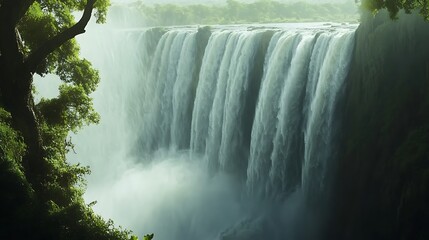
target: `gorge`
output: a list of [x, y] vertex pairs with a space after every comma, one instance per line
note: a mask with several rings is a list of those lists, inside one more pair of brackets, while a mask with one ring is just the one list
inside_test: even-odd
[[416, 15], [404, 15], [395, 22], [388, 20], [388, 14], [382, 13], [376, 17], [364, 16], [361, 24], [308, 23], [138, 29], [93, 29], [78, 39], [84, 55], [99, 69], [102, 80], [98, 90], [93, 94], [95, 106], [102, 119], [100, 125], [88, 127], [74, 137], [76, 154], [70, 154], [69, 158], [90, 165], [93, 173], [88, 178], [87, 201], [99, 200], [94, 209], [99, 213], [140, 234], [154, 231], [156, 239], [347, 239], [416, 239], [427, 236], [424, 206], [428, 198], [429, 171], [427, 137], [429, 133], [427, 107], [429, 103], [426, 92], [429, 86], [429, 26]]

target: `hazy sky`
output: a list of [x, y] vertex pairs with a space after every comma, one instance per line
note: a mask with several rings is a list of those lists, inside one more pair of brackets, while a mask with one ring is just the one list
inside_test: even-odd
[[[217, 4], [226, 3], [226, 0], [111, 0], [111, 2], [120, 3], [127, 3], [132, 2], [141, 1], [145, 3], [155, 4], [156, 3], [160, 4], [167, 3], [172, 3], [191, 4], [189, 3], [198, 4]], [[354, 2], [354, 0], [302, 0], [302, 1], [319, 3], [324, 2]], [[300, 0], [277, 0], [275, 1], [282, 2], [296, 2]], [[254, 2], [258, 0], [239, 0], [237, 1], [244, 2]]]

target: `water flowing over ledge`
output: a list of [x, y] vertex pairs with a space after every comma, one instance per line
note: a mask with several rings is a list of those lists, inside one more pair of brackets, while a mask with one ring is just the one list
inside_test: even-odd
[[[315, 198], [322, 199], [329, 188], [330, 165], [336, 153], [337, 127], [342, 117], [335, 111], [342, 98], [353, 49], [356, 25], [307, 23], [303, 24], [197, 27], [110, 31], [105, 39], [101, 40], [102, 31], [94, 33], [97, 42], [82, 41], [83, 52], [99, 69], [103, 80], [98, 91], [94, 94], [95, 104], [103, 119], [100, 126], [89, 128], [77, 137], [82, 144], [76, 145], [76, 151], [90, 159], [89, 164], [102, 169], [90, 176], [89, 183], [99, 187], [87, 194], [87, 199], [101, 199], [97, 209], [107, 216], [122, 221], [125, 225], [142, 232], [155, 231], [158, 239], [247, 239], [268, 234], [274, 239], [302, 239], [310, 236], [312, 226], [298, 230], [297, 225], [317, 225], [303, 222], [316, 217], [306, 212], [306, 199]], [[115, 210], [120, 202], [128, 215], [120, 217]], [[101, 55], [88, 46], [98, 46], [108, 50]], [[284, 229], [274, 227], [277, 223], [287, 225]], [[91, 145], [86, 142], [98, 142], [100, 146]]]
[[[221, 171], [230, 172], [246, 179], [248, 191], [271, 195], [283, 195], [294, 191], [301, 186], [308, 192], [323, 191], [325, 175], [332, 153], [335, 122], [334, 111], [347, 74], [353, 48], [354, 28], [330, 29], [291, 28], [284, 30], [276, 29], [242, 28], [215, 29], [208, 33], [209, 29], [172, 29], [165, 32], [158, 41], [150, 66], [146, 69], [147, 77], [142, 84], [143, 108], [145, 112], [142, 116], [141, 151], [148, 153], [158, 149], [190, 149], [191, 154], [202, 155], [211, 172]], [[159, 36], [153, 29], [140, 33], [143, 49], [146, 43]], [[205, 50], [198, 49], [199, 44], [206, 45]]]

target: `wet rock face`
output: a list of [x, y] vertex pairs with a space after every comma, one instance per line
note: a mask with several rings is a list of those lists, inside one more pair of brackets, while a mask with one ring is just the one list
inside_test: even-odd
[[428, 225], [429, 213], [427, 205], [422, 201], [427, 201], [429, 193], [428, 188], [429, 151], [428, 136], [429, 116], [428, 112], [429, 66], [429, 24], [417, 15], [400, 15], [399, 20], [393, 21], [389, 20], [387, 14], [383, 12], [375, 17], [365, 15], [356, 33], [354, 56], [347, 82], [346, 98], [344, 104], [344, 123], [342, 131], [342, 144], [336, 182], [336, 189], [333, 203], [335, 216], [329, 232], [338, 239], [427, 239], [429, 232], [423, 227]]

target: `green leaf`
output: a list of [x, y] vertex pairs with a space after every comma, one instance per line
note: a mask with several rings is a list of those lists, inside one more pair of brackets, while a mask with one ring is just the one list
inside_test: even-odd
[[148, 234], [144, 236], [143, 240], [152, 240], [154, 236], [153, 232], [152, 234]]

